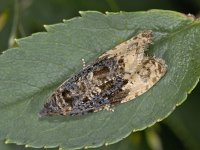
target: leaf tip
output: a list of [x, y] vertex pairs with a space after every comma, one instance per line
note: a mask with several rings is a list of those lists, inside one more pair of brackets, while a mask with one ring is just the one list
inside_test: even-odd
[[158, 122], [162, 121], [162, 119], [157, 119], [156, 122]]
[[106, 10], [105, 14], [108, 15], [111, 13], [107, 11]]
[[84, 11], [79, 11], [79, 13], [81, 16], [87, 13]]
[[11, 140], [7, 139], [6, 139], [4, 143], [7, 144], [11, 143]]
[[19, 44], [19, 42], [20, 40], [15, 38], [15, 40], [14, 38], [15, 43]]
[[46, 26], [48, 25], [43, 25], [44, 28], [48, 27]]
[[27, 148], [31, 147], [31, 146], [27, 144], [26, 143], [25, 148]]
[[193, 14], [189, 13], [188, 12], [187, 17], [192, 19], [195, 20], [196, 18]]
[[44, 29], [45, 28], [48, 32], [50, 28], [48, 25], [43, 25]]
[[109, 144], [110, 143], [105, 143], [105, 146], [108, 146]]
[[84, 149], [88, 149], [90, 147], [86, 146], [85, 145]]

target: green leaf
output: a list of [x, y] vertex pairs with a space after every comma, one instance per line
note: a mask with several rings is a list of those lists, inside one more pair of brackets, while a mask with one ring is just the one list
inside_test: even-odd
[[195, 150], [199, 150], [200, 148], [200, 142], [199, 144], [200, 138], [200, 129], [199, 131], [200, 124], [200, 120], [199, 115], [200, 117], [200, 111], [199, 109], [200, 103], [199, 99], [200, 95], [199, 90], [200, 92], [200, 83], [199, 83], [197, 88], [193, 91], [191, 95], [189, 95], [188, 100], [187, 102], [183, 104], [183, 106], [179, 108], [168, 118], [165, 121], [170, 128], [171, 126], [171, 130], [183, 141], [184, 145], [190, 149]]
[[[25, 147], [22, 145], [10, 144], [6, 144], [2, 141], [0, 141], [0, 149], [3, 150], [35, 150], [35, 148], [31, 148]], [[40, 149], [36, 149], [39, 150], [57, 150], [57, 148], [46, 149], [42, 148]]]
[[[177, 12], [157, 10], [153, 10], [145, 12], [137, 12], [125, 13], [127, 12], [101, 14], [97, 12], [81, 12], [81, 17], [75, 18], [56, 25], [46, 26], [48, 33], [38, 33], [26, 38], [18, 40], [19, 48], [9, 49], [0, 56], [0, 139], [6, 139], [12, 143], [16, 143], [25, 144], [32, 147], [61, 147], [65, 149], [72, 149], [86, 147], [97, 147], [105, 144], [112, 144], [128, 136], [132, 131], [136, 131], [144, 129], [167, 117], [172, 111], [186, 99], [188, 93], [194, 88], [198, 81], [200, 73], [200, 22]], [[84, 58], [86, 62], [90, 62], [94, 60], [104, 52], [139, 32], [148, 29], [153, 30], [154, 36], [153, 44], [148, 53], [164, 59], [168, 66], [167, 74], [152, 88], [147, 92], [133, 101], [117, 106], [114, 112], [103, 111], [78, 117], [48, 117], [41, 119], [37, 116], [47, 99], [55, 88], [74, 73], [78, 71], [82, 68], [82, 64], [81, 59]]]
[[[135, 132], [137, 133], [132, 133], [129, 137], [115, 144], [110, 145], [106, 146], [105, 145], [99, 148], [94, 149], [96, 150], [124, 150], [122, 149], [127, 150], [149, 150], [151, 149], [148, 144], [146, 140], [144, 132]], [[92, 148], [88, 150], [93, 150]]]
[[[23, 146], [18, 146], [14, 144], [6, 144], [1, 141], [0, 142], [0, 149], [3, 150], [25, 150], [27, 149]], [[28, 149], [26, 150], [35, 150], [32, 148]]]

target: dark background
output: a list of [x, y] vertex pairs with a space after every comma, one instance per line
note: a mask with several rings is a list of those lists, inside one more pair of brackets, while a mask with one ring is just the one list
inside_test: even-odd
[[[85, 10], [93, 10], [103, 12], [109, 11], [113, 12], [124, 11], [143, 11], [151, 9], [164, 9], [178, 11], [182, 13], [195, 15], [197, 18], [200, 14], [200, 0], [39, 0], [0, 0], [0, 53], [9, 48], [15, 46], [14, 39], [25, 37], [37, 32], [45, 31], [43, 25], [53, 24], [62, 22], [63, 19], [68, 19], [81, 15], [77, 12]], [[177, 108], [173, 114], [163, 121], [144, 131], [132, 134], [127, 138], [116, 144], [106, 147], [102, 147], [99, 149], [119, 149], [117, 150], [124, 149], [126, 150], [137, 149], [169, 150], [196, 150], [200, 149], [200, 83], [189, 96], [186, 102]]]

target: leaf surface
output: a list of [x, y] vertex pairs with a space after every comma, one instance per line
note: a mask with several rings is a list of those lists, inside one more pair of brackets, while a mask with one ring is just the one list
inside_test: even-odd
[[[13, 143], [27, 144], [32, 147], [60, 147], [66, 149], [72, 149], [86, 147], [97, 147], [105, 144], [112, 144], [128, 136], [132, 131], [136, 131], [144, 129], [167, 117], [172, 111], [186, 99], [187, 95], [195, 86], [199, 80], [200, 70], [200, 22], [177, 12], [157, 10], [152, 10], [145, 12], [132, 12], [108, 13], [105, 15], [98, 12], [81, 12], [81, 17], [71, 19], [55, 25], [45, 26], [48, 32], [33, 34], [32, 36], [17, 40], [19, 47], [7, 50], [0, 57], [0, 139], [6, 139]], [[167, 74], [152, 88], [147, 92], [134, 100], [116, 107], [114, 112], [103, 111], [78, 117], [64, 117], [60, 116], [48, 117], [42, 119], [38, 117], [38, 113], [53, 91], [65, 80], [82, 68], [82, 57], [88, 63], [93, 61], [104, 52], [135, 35], [142, 30], [153, 30], [154, 35], [153, 44], [148, 51], [148, 55], [163, 58], [168, 66]]]

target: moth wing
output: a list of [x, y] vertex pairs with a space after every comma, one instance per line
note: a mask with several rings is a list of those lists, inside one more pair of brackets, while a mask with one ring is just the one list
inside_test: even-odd
[[125, 91], [125, 89], [129, 89], [130, 92], [129, 93], [127, 97], [123, 100], [120, 102], [123, 103], [129, 101], [141, 95], [147, 91], [153, 86], [163, 77], [166, 72], [167, 67], [164, 61], [164, 60], [157, 58], [151, 58], [145, 57], [145, 58], [141, 66], [142, 67], [137, 69], [139, 70], [134, 74], [130, 76], [129, 77], [129, 82], [123, 87]]
[[144, 60], [145, 56], [144, 52], [146, 48], [150, 47], [149, 46], [152, 42], [152, 37], [153, 37], [151, 29], [146, 31], [142, 32], [126, 41], [118, 45], [112, 49], [108, 51], [99, 57], [100, 59], [104, 58], [117, 57], [118, 60], [123, 60], [124, 65], [125, 63], [124, 68], [125, 72], [127, 72], [134, 73], [139, 65], [141, 65], [142, 61]]

